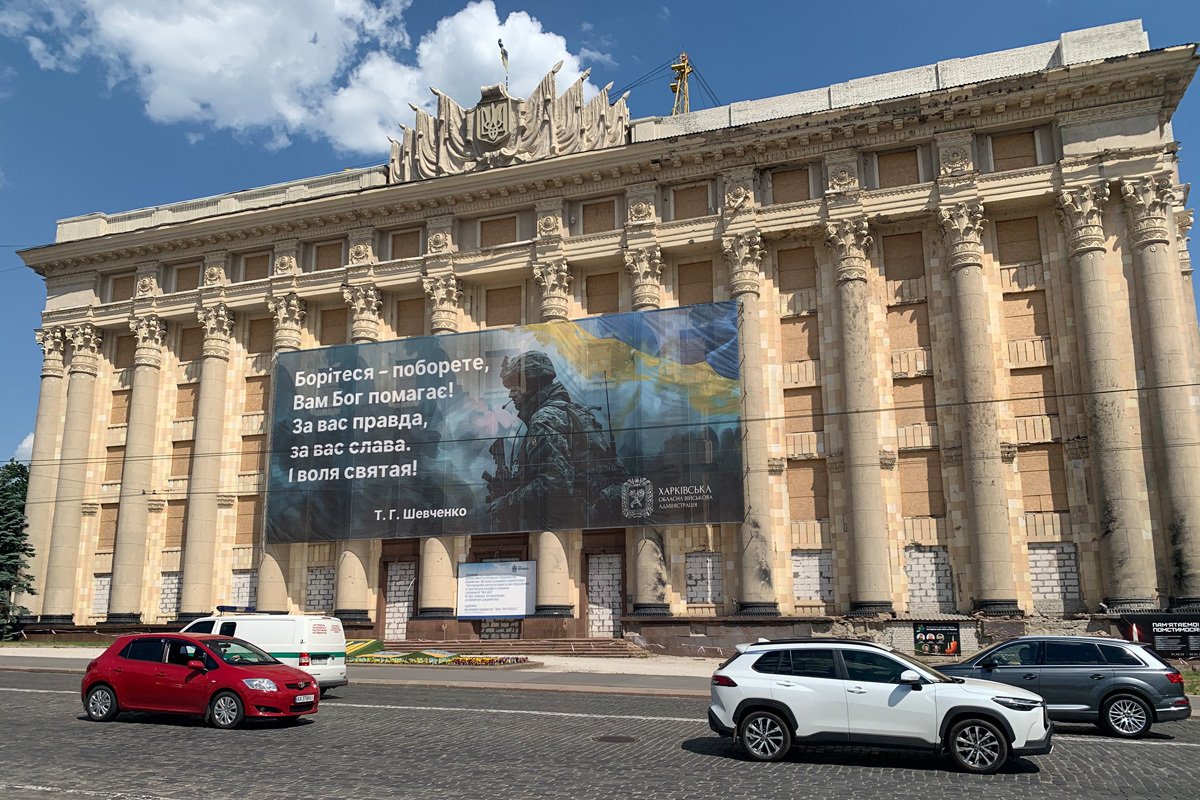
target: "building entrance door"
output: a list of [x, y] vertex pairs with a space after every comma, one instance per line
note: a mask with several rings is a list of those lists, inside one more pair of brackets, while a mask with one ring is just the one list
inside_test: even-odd
[[624, 590], [622, 576], [622, 555], [617, 553], [592, 553], [587, 556], [588, 637], [593, 638], [619, 638], [622, 634], [620, 619], [622, 615]]

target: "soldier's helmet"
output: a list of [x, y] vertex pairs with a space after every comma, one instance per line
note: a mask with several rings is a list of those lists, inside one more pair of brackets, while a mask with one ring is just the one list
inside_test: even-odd
[[551, 360], [545, 353], [538, 351], [527, 351], [511, 359], [505, 357], [501, 370], [501, 379], [503, 384], [508, 387], [522, 385], [528, 389], [538, 388], [547, 384], [556, 378], [556, 370]]

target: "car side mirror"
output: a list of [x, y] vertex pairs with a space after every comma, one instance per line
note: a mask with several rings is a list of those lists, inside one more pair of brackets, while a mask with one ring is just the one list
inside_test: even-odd
[[986, 671], [991, 671], [997, 666], [997, 662], [994, 659], [988, 658], [979, 662], [978, 666], [982, 669]]
[[920, 674], [914, 670], [906, 669], [900, 675], [899, 679], [901, 684], [910, 686], [914, 691], [921, 691], [922, 681]]
[[187, 666], [189, 670], [204, 672], [206, 669], [204, 662], [198, 659], [188, 661]]

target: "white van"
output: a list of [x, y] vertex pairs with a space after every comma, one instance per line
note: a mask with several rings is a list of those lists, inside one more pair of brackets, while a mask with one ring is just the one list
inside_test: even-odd
[[182, 633], [210, 633], [237, 637], [258, 646], [283, 663], [305, 670], [315, 678], [323, 695], [330, 688], [347, 685], [346, 656], [346, 638], [340, 620], [332, 616], [253, 613], [220, 614], [196, 619], [183, 628]]

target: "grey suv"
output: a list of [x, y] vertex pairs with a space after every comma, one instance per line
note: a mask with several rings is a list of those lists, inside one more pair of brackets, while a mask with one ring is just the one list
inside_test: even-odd
[[1181, 674], [1143, 645], [1109, 638], [1073, 636], [1027, 636], [1008, 640], [993, 646], [960, 663], [938, 667], [939, 671], [950, 676], [979, 678], [1028, 689], [1042, 696], [1046, 701], [1050, 718], [1054, 721], [1095, 723], [1114, 736], [1136, 738], [1146, 735], [1153, 723], [1185, 719], [1192, 713]]

